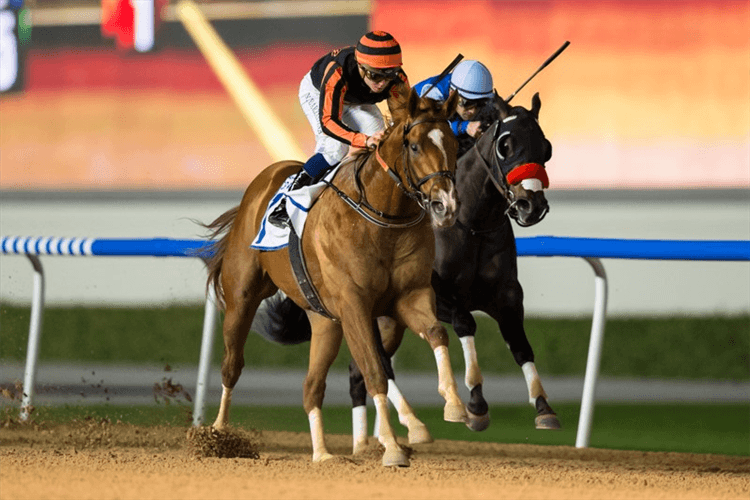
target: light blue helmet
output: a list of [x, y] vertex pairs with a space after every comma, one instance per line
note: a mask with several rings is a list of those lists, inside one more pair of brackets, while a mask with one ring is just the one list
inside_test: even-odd
[[490, 98], [493, 96], [493, 82], [491, 72], [481, 63], [474, 60], [464, 60], [457, 65], [452, 73], [450, 87], [457, 90], [460, 95], [465, 98], [471, 100]]

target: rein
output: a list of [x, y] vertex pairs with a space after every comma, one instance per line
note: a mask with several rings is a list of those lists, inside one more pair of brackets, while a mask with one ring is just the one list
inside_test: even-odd
[[[476, 141], [473, 146], [477, 151], [477, 155], [481, 160], [480, 164], [485, 168], [488, 173], [490, 179], [500, 193], [505, 199], [509, 206], [504, 213], [506, 217], [518, 201], [510, 188], [507, 180], [498, 167], [496, 167], [500, 175], [496, 176], [501, 178], [503, 182], [502, 187], [495, 177], [492, 167], [487, 162], [477, 147], [478, 141]], [[493, 152], [497, 150], [497, 142], [499, 138], [500, 120], [498, 119], [495, 123], [496, 130], [495, 130], [491, 144]]]

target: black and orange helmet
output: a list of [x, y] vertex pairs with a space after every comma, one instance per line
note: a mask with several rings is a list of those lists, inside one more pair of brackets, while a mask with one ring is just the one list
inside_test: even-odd
[[382, 31], [374, 31], [366, 34], [360, 38], [355, 50], [355, 56], [358, 63], [368, 68], [377, 69], [396, 68], [402, 66], [402, 55], [400, 46], [393, 36], [386, 32]]

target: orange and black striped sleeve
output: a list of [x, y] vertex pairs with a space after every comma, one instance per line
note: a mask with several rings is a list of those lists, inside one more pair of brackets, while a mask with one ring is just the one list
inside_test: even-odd
[[341, 66], [331, 62], [325, 73], [321, 86], [319, 109], [321, 125], [324, 133], [344, 143], [357, 147], [366, 147], [367, 135], [353, 131], [342, 122], [344, 99], [347, 90], [347, 86], [343, 76], [343, 70]]

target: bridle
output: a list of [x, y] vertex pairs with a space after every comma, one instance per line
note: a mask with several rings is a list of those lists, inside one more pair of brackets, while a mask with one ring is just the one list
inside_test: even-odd
[[[441, 170], [428, 174], [421, 178], [415, 179], [409, 162], [407, 149], [409, 145], [407, 135], [416, 126], [429, 123], [440, 123], [446, 120], [433, 118], [428, 118], [417, 120], [409, 124], [404, 124], [403, 133], [402, 159], [405, 181], [396, 170], [386, 163], [380, 154], [380, 147], [383, 141], [372, 151], [368, 154], [363, 156], [361, 163], [357, 166], [355, 177], [360, 196], [359, 200], [355, 201], [331, 182], [325, 181], [346, 203], [369, 222], [384, 228], [406, 228], [415, 226], [423, 220], [429, 208], [430, 197], [421, 190], [424, 184], [437, 177], [445, 177], [455, 183], [455, 174], [449, 170]], [[377, 161], [405, 195], [417, 203], [421, 210], [417, 216], [405, 222], [400, 221], [412, 217], [386, 214], [372, 206], [367, 200], [364, 187], [361, 181], [360, 175], [362, 167], [371, 154], [374, 154]], [[371, 215], [368, 211], [380, 218], [387, 221], [380, 220]]]

